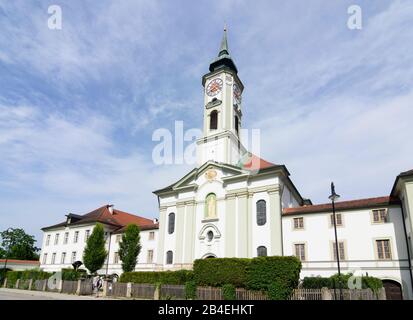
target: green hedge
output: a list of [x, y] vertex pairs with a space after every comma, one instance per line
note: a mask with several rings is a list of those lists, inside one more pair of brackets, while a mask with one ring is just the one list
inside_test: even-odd
[[31, 269], [33, 270], [17, 271], [9, 271], [6, 273], [7, 281], [7, 287], [12, 288], [10, 287], [15, 287], [15, 286], [17, 279], [26, 280], [34, 279], [33, 280], [33, 281], [38, 280], [42, 280], [50, 278], [53, 274], [54, 273], [45, 272], [41, 270], [35, 269]]
[[221, 287], [226, 284], [231, 284], [237, 287], [245, 287], [246, 281], [247, 269], [252, 259], [236, 258], [212, 258], [210, 259], [203, 259], [195, 260], [193, 266], [195, 282], [200, 286], [206, 286]]
[[226, 285], [222, 286], [222, 292], [224, 300], [236, 300], [236, 288], [231, 284], [224, 284]]
[[65, 268], [61, 269], [62, 276], [62, 280], [71, 281], [76, 281], [83, 277], [84, 277], [87, 275], [87, 271], [83, 269], [78, 269], [76, 270], [68, 268]]
[[302, 283], [302, 287], [306, 289], [320, 289], [324, 287], [328, 288], [332, 288], [332, 282], [331, 278], [330, 278], [318, 276], [316, 277], [306, 277], [304, 278]]
[[120, 282], [124, 282], [125, 283], [129, 282], [136, 283], [142, 283], [155, 284], [159, 283], [164, 284], [168, 284], [183, 285], [187, 282], [193, 280], [193, 272], [189, 270], [180, 270], [176, 271], [151, 272], [127, 272], [122, 274], [120, 278]]
[[[330, 277], [305, 277], [303, 280], [302, 287], [306, 289], [320, 289], [324, 287], [332, 289], [333, 288], [339, 288], [339, 280], [338, 273]], [[369, 288], [376, 292], [383, 287], [382, 281], [378, 278], [367, 276], [362, 276], [361, 279], [362, 289]], [[350, 278], [354, 275], [350, 273], [348, 274], [342, 274], [340, 280], [341, 278], [341, 284], [343, 289], [348, 289], [348, 282]]]
[[192, 299], [192, 300], [197, 298], [197, 286], [195, 282], [195, 281], [192, 280], [185, 283], [185, 295], [186, 299]]
[[286, 299], [291, 293], [293, 289], [297, 288], [301, 269], [301, 262], [295, 257], [281, 257], [276, 256], [272, 257], [259, 257], [251, 259], [231, 258], [220, 258], [197, 260], [194, 263], [194, 278], [198, 286], [206, 286], [221, 287], [228, 284], [238, 288], [245, 288], [253, 290], [271, 291], [271, 297], [275, 299]]
[[263, 290], [275, 294], [269, 298], [277, 299], [287, 299], [291, 293], [293, 289], [297, 288], [299, 281], [299, 277], [301, 269], [301, 262], [296, 257], [284, 256], [274, 256], [270, 257], [259, 257], [252, 259], [247, 269], [247, 288], [253, 290]]

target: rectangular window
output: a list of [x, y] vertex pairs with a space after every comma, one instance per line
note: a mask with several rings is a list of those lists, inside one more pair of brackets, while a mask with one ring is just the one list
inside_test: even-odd
[[53, 253], [52, 255], [52, 259], [51, 264], [55, 264], [56, 253]]
[[66, 256], [66, 252], [63, 252], [61, 256], [61, 264], [65, 264]]
[[[344, 241], [340, 241], [338, 242], [339, 256], [340, 260], [346, 260], [345, 253], [345, 245]], [[334, 261], [337, 261], [337, 255], [336, 244], [334, 241], [332, 245], [333, 247], [333, 257]]]
[[304, 218], [302, 217], [297, 217], [299, 218], [294, 218], [294, 229], [304, 229]]
[[390, 240], [388, 239], [384, 239], [386, 240], [376, 240], [377, 251], [377, 255], [379, 260], [388, 260], [392, 259], [390, 243]]
[[305, 244], [295, 244], [295, 255], [300, 261], [304, 261], [306, 260], [305, 249]]
[[64, 240], [63, 244], [67, 244], [68, 243], [69, 233], [70, 232], [65, 232], [64, 236]]
[[148, 250], [147, 257], [147, 263], [153, 263], [153, 250]]
[[49, 235], [51, 234], [47, 235], [46, 242], [46, 246], [49, 246], [50, 242], [51, 235]]
[[[342, 226], [342, 214], [336, 214], [336, 226]], [[334, 224], [334, 216], [332, 213], [330, 216], [330, 224], [333, 228]]]
[[85, 233], [85, 241], [86, 243], [90, 235], [90, 230], [86, 230]]
[[122, 235], [118, 234], [120, 235], [116, 235], [116, 243], [120, 243], [121, 241]]
[[58, 245], [59, 238], [59, 234], [58, 232], [55, 236], [55, 238], [54, 245]]
[[114, 264], [118, 264], [119, 262], [119, 254], [120, 253], [116, 252], [114, 254]]
[[75, 231], [74, 236], [74, 243], [77, 243], [78, 241], [79, 235], [79, 231]]
[[47, 255], [49, 254], [45, 253], [44, 252], [42, 264], [47, 264]]
[[71, 263], [74, 263], [76, 260], [76, 252], [74, 252], [76, 251], [72, 252], [71, 261]]
[[151, 231], [153, 232], [149, 232], [149, 240], [154, 240], [155, 236], [155, 232]]
[[376, 223], [383, 223], [387, 222], [387, 210], [385, 209], [377, 209], [372, 211], [373, 217], [373, 222]]

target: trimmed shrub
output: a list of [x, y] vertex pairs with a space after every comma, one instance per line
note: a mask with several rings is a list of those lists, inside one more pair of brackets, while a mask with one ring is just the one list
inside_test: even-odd
[[331, 288], [335, 288], [336, 289], [340, 288], [340, 280], [341, 282], [341, 288], [344, 289], [349, 289], [348, 284], [350, 277], [352, 277], [354, 275], [350, 273], [346, 274], [342, 274], [341, 273], [340, 278], [338, 274], [334, 274], [334, 275], [330, 277], [331, 283]]
[[[341, 284], [343, 289], [348, 289], [349, 287], [348, 285], [349, 279], [354, 275], [350, 273], [348, 274], [342, 274], [340, 278], [338, 277], [338, 273], [330, 277], [305, 277], [302, 284], [303, 288], [308, 289], [320, 289], [324, 287], [331, 289], [335, 288], [338, 289], [339, 287], [339, 279], [341, 279]], [[370, 288], [373, 292], [377, 293], [377, 291], [383, 287], [382, 281], [378, 278], [367, 276], [362, 276], [361, 281], [362, 289]]]
[[235, 285], [230, 284], [226, 284], [222, 286], [222, 292], [224, 300], [236, 300], [236, 290], [234, 286]]
[[33, 280], [33, 281], [38, 280], [42, 280], [50, 278], [53, 274], [54, 273], [45, 272], [41, 270], [35, 269], [31, 269], [33, 270], [17, 271], [9, 271], [6, 273], [7, 279], [7, 287], [12, 288], [10, 287], [15, 287], [15, 286], [17, 279], [26, 280], [34, 279]]
[[83, 269], [78, 269], [76, 270], [68, 268], [63, 268], [62, 270], [61, 268], [62, 276], [62, 280], [69, 281], [76, 281], [83, 277], [84, 277], [87, 275], [87, 271]]
[[261, 257], [253, 258], [247, 269], [247, 289], [259, 290], [272, 291], [275, 297], [285, 299], [290, 295], [293, 289], [297, 288], [301, 269], [301, 262], [296, 257], [282, 256], [274, 256], [270, 257]]
[[195, 260], [193, 268], [194, 272], [194, 279], [198, 286], [207, 286], [220, 287], [226, 284], [231, 284], [237, 287], [245, 287], [246, 281], [247, 269], [252, 259], [236, 258], [214, 258], [212, 259], [203, 259]]
[[154, 284], [159, 283], [164, 284], [179, 285], [183, 285], [187, 282], [193, 280], [193, 272], [189, 270], [179, 270], [177, 271], [173, 271], [151, 272], [127, 272], [122, 274], [120, 278], [120, 282], [124, 282], [125, 283], [129, 282], [136, 283], [143, 283]]
[[197, 286], [195, 282], [195, 281], [192, 280], [185, 283], [185, 295], [186, 299], [196, 299], [197, 295]]
[[277, 281], [275, 282], [270, 284], [267, 291], [268, 297], [271, 300], [287, 300], [291, 294], [292, 290], [290, 288], [284, 287]]
[[305, 289], [320, 289], [324, 287], [328, 288], [332, 288], [332, 282], [330, 278], [323, 277], [319, 276], [315, 277], [306, 277], [303, 279], [302, 286]]
[[369, 288], [375, 293], [377, 293], [379, 289], [383, 288], [383, 283], [381, 279], [373, 277], [367, 276], [363, 276], [362, 278], [362, 282], [363, 288]]

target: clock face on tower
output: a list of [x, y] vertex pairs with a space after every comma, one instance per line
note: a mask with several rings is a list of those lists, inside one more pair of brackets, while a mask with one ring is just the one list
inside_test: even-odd
[[206, 89], [206, 91], [207, 95], [212, 97], [213, 96], [217, 95], [222, 89], [223, 85], [223, 83], [222, 79], [218, 78], [217, 78], [210, 81]]
[[233, 85], [233, 93], [234, 99], [237, 104], [240, 104], [241, 102], [241, 90], [237, 84], [235, 82]]

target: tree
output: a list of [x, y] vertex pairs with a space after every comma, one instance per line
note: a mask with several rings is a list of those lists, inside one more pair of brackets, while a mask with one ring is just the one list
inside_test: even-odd
[[101, 269], [105, 261], [106, 255], [107, 257], [107, 252], [105, 248], [105, 243], [104, 230], [103, 226], [99, 223], [97, 223], [93, 230], [92, 234], [90, 236], [87, 241], [83, 256], [83, 261], [85, 266], [91, 274], [96, 273], [100, 269]]
[[121, 243], [119, 245], [119, 256], [122, 262], [122, 268], [124, 272], [130, 272], [134, 270], [137, 262], [137, 258], [141, 250], [140, 237], [140, 230], [138, 226], [134, 224], [131, 224], [127, 226], [124, 234], [123, 234]]
[[5, 257], [9, 259], [30, 260], [38, 260], [39, 258], [37, 253], [40, 249], [35, 246], [35, 240], [34, 236], [26, 234], [23, 229], [16, 229], [10, 228], [0, 233], [1, 241], [0, 256]]

